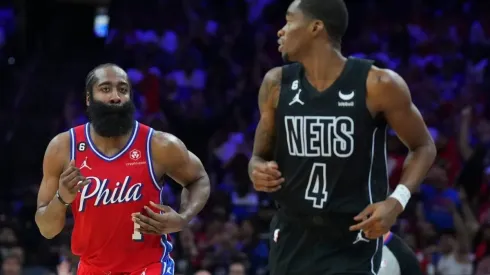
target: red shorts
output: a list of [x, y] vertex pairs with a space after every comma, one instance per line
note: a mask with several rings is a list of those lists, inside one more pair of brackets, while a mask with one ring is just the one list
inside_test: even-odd
[[77, 275], [174, 275], [174, 262], [172, 258], [168, 258], [168, 260], [163, 262], [154, 263], [147, 266], [138, 270], [131, 272], [117, 272], [103, 271], [97, 268], [81, 262], [79, 264], [77, 272]]

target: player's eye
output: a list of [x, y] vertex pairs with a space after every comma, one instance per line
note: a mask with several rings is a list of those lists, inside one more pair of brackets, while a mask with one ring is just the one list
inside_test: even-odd
[[101, 91], [104, 92], [110, 92], [110, 87], [106, 86], [102, 86], [104, 87], [101, 87]]

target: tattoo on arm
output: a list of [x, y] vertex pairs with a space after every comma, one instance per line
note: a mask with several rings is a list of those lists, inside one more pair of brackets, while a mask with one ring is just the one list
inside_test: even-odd
[[265, 77], [259, 91], [258, 102], [260, 113], [260, 120], [256, 129], [254, 141], [253, 156], [266, 160], [270, 160], [272, 156], [275, 139], [275, 111], [278, 102], [279, 96], [281, 77], [281, 68], [275, 68], [268, 72]]

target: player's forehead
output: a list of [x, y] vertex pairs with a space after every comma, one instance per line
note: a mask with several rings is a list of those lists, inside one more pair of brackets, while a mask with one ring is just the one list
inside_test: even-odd
[[303, 14], [299, 6], [301, 2], [301, 0], [296, 0], [292, 2], [291, 3], [288, 8], [286, 13], [286, 17], [297, 18], [303, 17]]
[[128, 78], [126, 72], [122, 69], [118, 67], [114, 66], [108, 66], [110, 67], [105, 67], [97, 69], [94, 73], [97, 80], [96, 85], [101, 85], [110, 84], [114, 85], [123, 84], [128, 85]]

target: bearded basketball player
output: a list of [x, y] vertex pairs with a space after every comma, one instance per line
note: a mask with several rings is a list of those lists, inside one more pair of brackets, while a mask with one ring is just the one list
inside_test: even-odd
[[[105, 64], [97, 67], [88, 74], [86, 81], [86, 103], [90, 122], [73, 128], [56, 136], [48, 146], [44, 157], [43, 176], [38, 196], [38, 209], [34, 218], [43, 237], [51, 239], [61, 232], [64, 226], [67, 208], [71, 208], [75, 220], [71, 245], [73, 254], [81, 256], [77, 274], [104, 275], [124, 274], [169, 275], [174, 274], [174, 262], [170, 256], [172, 246], [166, 234], [180, 231], [204, 207], [210, 192], [209, 180], [201, 162], [195, 155], [188, 151], [183, 143], [173, 135], [153, 130], [147, 126], [135, 121], [131, 87], [126, 72], [115, 64]], [[165, 173], [183, 186], [183, 203], [178, 213], [161, 201], [162, 178]]]
[[[375, 275], [379, 268], [383, 244], [382, 235], [388, 232], [433, 163], [436, 153], [434, 143], [418, 110], [412, 102], [407, 84], [397, 73], [374, 66], [372, 61], [342, 56], [341, 42], [348, 25], [348, 13], [343, 0], [294, 0], [286, 12], [286, 24], [278, 32], [279, 49], [284, 59], [292, 64], [271, 69], [265, 76], [259, 92], [258, 101], [261, 116], [256, 130], [253, 154], [249, 164], [249, 174], [256, 190], [270, 192], [279, 209], [271, 224], [271, 244], [269, 260], [270, 275], [323, 275], [344, 274]], [[401, 181], [393, 194], [388, 197], [388, 180], [386, 166], [386, 130], [389, 125], [410, 150]]]

